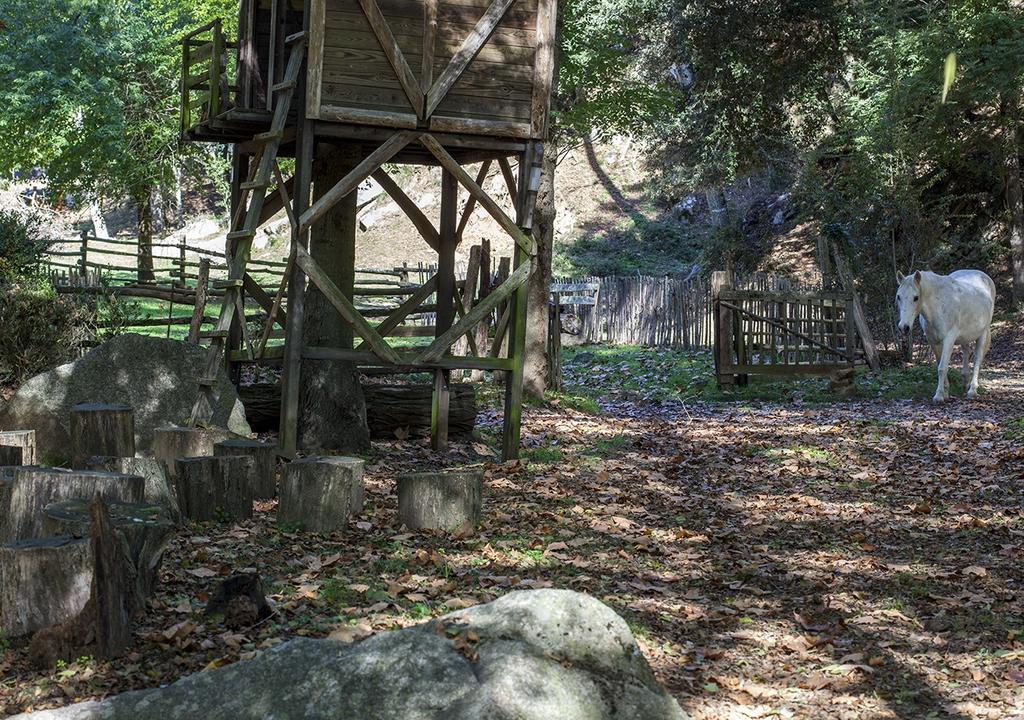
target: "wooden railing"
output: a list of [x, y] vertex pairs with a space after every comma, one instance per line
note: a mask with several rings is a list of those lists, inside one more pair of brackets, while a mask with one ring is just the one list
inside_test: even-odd
[[237, 47], [237, 43], [229, 41], [224, 36], [221, 19], [216, 19], [184, 36], [181, 41], [182, 50], [181, 105], [181, 130], [182, 136], [199, 123], [221, 114], [233, 105], [233, 97], [239, 88], [229, 79], [233, 76], [234, 56], [227, 51]]

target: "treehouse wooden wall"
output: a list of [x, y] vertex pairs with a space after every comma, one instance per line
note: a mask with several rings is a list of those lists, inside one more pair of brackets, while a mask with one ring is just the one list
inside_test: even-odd
[[[554, 31], [554, 0], [310, 0], [310, 50], [306, 116], [319, 120], [351, 122], [406, 129], [425, 126], [436, 131], [470, 133], [495, 136], [543, 139], [546, 133]], [[452, 73], [455, 58], [473, 58], [461, 73]], [[473, 42], [481, 36], [488, 38], [480, 47]], [[446, 69], [455, 81], [444, 82]]]

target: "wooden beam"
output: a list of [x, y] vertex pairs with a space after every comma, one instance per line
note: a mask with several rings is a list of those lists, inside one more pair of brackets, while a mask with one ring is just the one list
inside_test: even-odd
[[[470, 195], [468, 199], [456, 233], [456, 244], [461, 243], [464, 233], [477, 202], [474, 196]], [[481, 186], [485, 180], [491, 165], [492, 160], [485, 160], [482, 164], [477, 176], [476, 181], [477, 185]]]
[[418, 119], [416, 115], [411, 113], [402, 113], [368, 109], [347, 108], [333, 105], [321, 105], [318, 119], [322, 121], [353, 123], [391, 128], [408, 129], [415, 129], [418, 125]]
[[427, 93], [432, 85], [438, 20], [438, 0], [424, 0], [424, 28], [420, 86], [422, 93]]
[[518, 196], [518, 190], [516, 180], [514, 176], [509, 161], [505, 156], [498, 160], [501, 171], [505, 180], [510, 197], [514, 204]]
[[431, 222], [415, 203], [397, 184], [383, 168], [379, 168], [371, 175], [398, 205], [413, 223], [420, 234], [436, 253], [440, 247], [439, 240], [439, 234]]
[[460, 337], [468, 332], [494, 309], [497, 305], [510, 296], [521, 286], [526, 282], [530, 274], [531, 266], [530, 262], [523, 262], [504, 283], [492, 291], [490, 295], [479, 303], [460, 320], [442, 334], [427, 348], [416, 357], [417, 362], [433, 362], [442, 357], [447, 349]]
[[258, 223], [258, 227], [264, 225], [278, 213], [285, 205], [283, 197], [292, 195], [294, 192], [295, 179], [293, 175], [287, 179], [284, 184], [284, 194], [282, 197], [280, 184], [277, 193], [268, 198], [264, 203]]
[[420, 117], [424, 117], [424, 95], [396, 40], [388, 23], [375, 0], [359, 0], [360, 5], [388, 60], [395, 72], [415, 113]]
[[359, 312], [351, 302], [300, 244], [296, 248], [296, 262], [312, 283], [322, 292], [325, 297], [352, 326], [353, 330], [364, 339], [376, 355], [386, 362], [395, 363], [398, 359], [397, 354]]
[[[258, 305], [269, 313], [273, 313], [275, 302], [269, 295], [247, 271], [243, 277], [243, 286], [245, 290]], [[287, 320], [287, 316], [283, 310], [279, 310], [277, 316], [281, 327], [285, 327]]]
[[[426, 363], [419, 362], [410, 352], [400, 353], [398, 363], [384, 363], [374, 353], [338, 348], [316, 347], [307, 347], [303, 353], [304, 358], [323, 360], [346, 360], [365, 367], [392, 367], [397, 370], [406, 369], [413, 371], [438, 368], [453, 369], [511, 370], [511, 362], [504, 358], [443, 357], [434, 362]], [[276, 348], [268, 348], [268, 357], [276, 357], [280, 351]]]
[[490, 196], [485, 192], [435, 139], [429, 135], [424, 134], [420, 138], [421, 143], [434, 155], [445, 169], [452, 173], [467, 190], [488, 212], [528, 255], [533, 256], [536, 252], [534, 240], [524, 233]]
[[474, 28], [464, 40], [437, 81], [433, 84], [427, 94], [425, 110], [422, 117], [430, 117], [452, 87], [479, 52], [497, 27], [505, 13], [515, 0], [494, 0]]
[[323, 67], [326, 20], [326, 0], [311, 0], [309, 7], [309, 35], [306, 86], [306, 119], [319, 119], [321, 107], [322, 73]]
[[383, 164], [389, 160], [408, 144], [419, 137], [420, 133], [416, 131], [403, 131], [393, 135], [358, 165], [332, 188], [323, 194], [306, 212], [302, 213], [300, 221], [300, 234], [304, 234], [313, 224], [325, 214], [339, 201], [351, 192], [355, 191], [361, 183]]
[[[393, 329], [397, 327], [435, 291], [438, 277], [434, 275], [382, 322], [375, 328], [381, 336], [387, 336]], [[361, 349], [365, 343], [361, 343], [356, 349]]]
[[550, 100], [553, 88], [557, 37], [556, 23], [557, 19], [557, 0], [539, 0], [536, 30], [536, 52], [534, 62], [534, 73], [533, 94], [531, 102], [531, 134], [535, 139], [546, 140], [548, 133], [548, 122], [550, 111]]

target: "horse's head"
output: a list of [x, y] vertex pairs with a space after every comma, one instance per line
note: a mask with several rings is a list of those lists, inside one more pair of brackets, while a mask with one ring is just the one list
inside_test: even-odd
[[898, 289], [896, 295], [896, 304], [899, 315], [898, 328], [903, 333], [908, 333], [921, 311], [921, 297], [922, 293], [921, 282], [921, 273], [919, 272], [903, 277], [897, 275]]

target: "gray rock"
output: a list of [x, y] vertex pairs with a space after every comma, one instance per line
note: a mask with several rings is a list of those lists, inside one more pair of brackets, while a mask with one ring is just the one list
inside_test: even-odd
[[[257, 719], [292, 720], [685, 720], [686, 716], [675, 701], [658, 684], [624, 621], [606, 606], [591, 597], [565, 590], [516, 591], [490, 604], [462, 610], [417, 627], [379, 635], [353, 646], [330, 640], [294, 640], [266, 652], [253, 660], [190, 676], [166, 688], [129, 693], [100, 702], [93, 702], [21, 716], [55, 720], [231, 720]], [[467, 651], [459, 651], [451, 638], [472, 629], [480, 639]]]
[[[204, 349], [184, 342], [131, 334], [114, 337], [79, 359], [36, 376], [22, 385], [0, 415], [0, 428], [35, 429], [39, 457], [50, 461], [63, 459], [70, 447], [69, 420], [70, 409], [80, 403], [124, 403], [135, 409], [136, 452], [145, 453], [150, 449], [153, 429], [162, 424], [187, 422], [199, 390], [196, 380], [203, 374], [206, 353]], [[211, 425], [223, 426], [237, 434], [248, 435], [250, 430], [236, 392], [226, 375], [221, 373], [214, 388], [215, 404]]]

